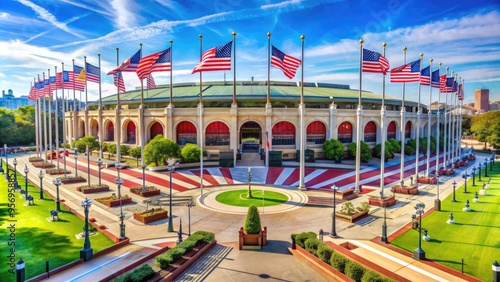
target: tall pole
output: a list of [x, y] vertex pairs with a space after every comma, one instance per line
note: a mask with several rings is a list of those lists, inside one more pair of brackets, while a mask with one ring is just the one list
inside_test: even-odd
[[236, 35], [237, 35], [235, 31], [232, 32], [233, 40], [234, 51], [233, 56], [233, 99], [232, 104], [235, 105], [237, 104], [236, 99]]
[[[120, 109], [121, 111], [120, 96], [119, 85], [117, 82], [117, 105], [115, 111], [115, 121], [116, 139], [115, 141], [117, 146], [116, 151], [116, 164], [119, 164], [121, 160], [121, 152], [120, 148], [121, 144], [121, 134], [122, 130], [120, 118]], [[116, 61], [118, 67], [119, 65], [119, 48], [116, 48], [117, 55], [116, 56]], [[122, 75], [121, 72], [120, 75]]]
[[[40, 156], [40, 146], [38, 130], [39, 128], [39, 122], [38, 117], [39, 111], [38, 107], [39, 103], [39, 99], [36, 95], [35, 98], [35, 138], [36, 148], [36, 152], [38, 159]], [[36, 81], [34, 78], [34, 84], [32, 88], [33, 89], [35, 89]]]
[[357, 117], [357, 134], [356, 139], [357, 137], [356, 148], [356, 161], [355, 184], [355, 193], [360, 193], [360, 173], [361, 151], [361, 138], [362, 118], [363, 112], [361, 96], [362, 94], [362, 68], [363, 48], [362, 43], [363, 45], [363, 40], [361, 39], [359, 40], [360, 46], [359, 71], [359, 86], [358, 105], [356, 113]]
[[170, 61], [171, 65], [170, 70], [170, 82], [169, 89], [170, 93], [169, 102], [169, 107], [172, 107], [173, 105], [173, 67], [173, 49], [172, 43], [173, 45], [173, 40], [171, 39], [169, 40], [170, 46]]
[[270, 74], [271, 56], [271, 45], [270, 41], [271, 33], [269, 32], [267, 33], [268, 41], [268, 56], [267, 75], [267, 91], [266, 104], [269, 105], [270, 105]]
[[[427, 141], [427, 161], [426, 172], [426, 176], [430, 176], [430, 165], [431, 167], [430, 161], [430, 157], [431, 149], [430, 151], [431, 145], [431, 141], [430, 137], [431, 135], [432, 115], [431, 111], [432, 99], [432, 66], [433, 60], [431, 57], [430, 61], [429, 70], [429, 75], [430, 79], [429, 84], [429, 101], [428, 116], [428, 120]], [[438, 162], [439, 156], [439, 152], [437, 152], [436, 159], [437, 157], [436, 162]]]
[[463, 79], [461, 79], [462, 85], [461, 91], [464, 93], [463, 96], [459, 93], [461, 98], [459, 101], [460, 105], [459, 116], [460, 114], [459, 123], [459, 130], [458, 137], [459, 143], [458, 141], [459, 147], [458, 145], [459, 152], [459, 156], [461, 156], [461, 150], [462, 152], [461, 145], [461, 139], [463, 135], [463, 126], [462, 128], [463, 122], [463, 101], [465, 93], [465, 80]]
[[[57, 161], [56, 164], [57, 169], [59, 170], [60, 166], [59, 165], [59, 142], [60, 144], [59, 137], [59, 129], [58, 114], [59, 110], [58, 101], [58, 95], [57, 88], [56, 86], [55, 93], [55, 119], [54, 117], [55, 122], [55, 126], [56, 152]], [[55, 70], [55, 74], [57, 77], [57, 66], [54, 66]]]
[[[405, 84], [403, 81], [402, 88], [402, 95], [401, 116], [400, 136], [401, 144], [401, 151], [400, 172], [400, 183], [402, 188], [404, 185], [405, 157], [404, 159], [405, 153], [405, 132], [406, 128], [405, 119], [405, 115], [406, 111], [405, 106]], [[406, 64], [406, 55], [407, 47], [403, 47], [404, 57], [404, 63], [402, 64]]]
[[62, 66], [61, 78], [62, 82], [62, 113], [63, 119], [62, 117], [63, 143], [64, 144], [63, 151], [63, 160], [64, 178], [68, 177], [67, 176], [66, 169], [66, 145], [67, 139], [66, 124], [65, 113], [67, 108], [65, 102], [66, 101], [64, 93], [64, 62], [61, 62]]
[[[435, 167], [436, 172], [436, 176], [438, 175], [440, 162], [440, 90], [438, 87], [438, 105], [436, 114], [437, 124], [436, 144], [436, 150], [437, 154], [436, 161], [436, 169]], [[441, 62], [439, 63], [438, 74], [440, 73], [442, 63]], [[431, 77], [431, 88], [432, 86], [432, 75]]]
[[[199, 74], [199, 80], [200, 78], [199, 87], [199, 94], [200, 98], [199, 103], [199, 128], [200, 152], [200, 193], [202, 197], [203, 195], [203, 187], [204, 185], [203, 180], [203, 176], [204, 172], [203, 165], [203, 132], [202, 127], [203, 129], [203, 98], [202, 77], [202, 71], [200, 71]], [[202, 54], [203, 56], [202, 45], [203, 35], [201, 34], [199, 35], [200, 45], [200, 63], [202, 60]]]
[[99, 94], [99, 98], [98, 119], [98, 128], [99, 154], [99, 158], [102, 159], [103, 157], [102, 147], [103, 139], [102, 112], [103, 108], [102, 103], [101, 80], [101, 63], [100, 54], [97, 54], [98, 58], [99, 78], [99, 84], [98, 88]]
[[[421, 104], [420, 98], [421, 86], [421, 82], [419, 82], [418, 87], [418, 101], [417, 116], [416, 137], [416, 150], [415, 171], [415, 178], [418, 183], [419, 173], [419, 158], [420, 152], [419, 141], [420, 135], [419, 137], [420, 127], [420, 123], [421, 107], [420, 102]], [[420, 53], [420, 68], [419, 73], [421, 73], [423, 57], [424, 53]]]
[[[50, 92], [49, 95], [49, 99], [48, 103], [49, 107], [48, 106], [49, 116], [48, 122], [49, 124], [49, 149], [51, 157], [50, 159], [52, 164], [53, 160], [53, 156], [52, 139], [52, 92]], [[48, 71], [48, 77], [50, 80], [50, 68]], [[49, 84], [49, 88], [50, 90], [50, 86]]]
[[88, 171], [87, 175], [88, 179], [88, 186], [92, 185], [90, 183], [90, 152], [89, 145], [86, 146], [87, 160], [87, 165]]
[[302, 61], [301, 66], [301, 90], [299, 110], [300, 112], [300, 142], [299, 146], [300, 151], [299, 176], [299, 185], [298, 190], [306, 190], [305, 183], [305, 158], [304, 125], [305, 127], [304, 118], [305, 107], [304, 102], [304, 93], [303, 89], [304, 81], [304, 42], [305, 36], [301, 34], [300, 40], [301, 38], [301, 57]]
[[169, 182], [169, 207], [168, 232], [174, 232], [173, 224], [172, 205], [172, 172], [175, 168], [176, 167], [172, 164], [170, 164], [166, 167], [168, 168], [170, 177]]
[[332, 187], [333, 195], [333, 204], [332, 223], [332, 229], [330, 233], [330, 237], [337, 238], [338, 236], [336, 232], [336, 193], [338, 189], [334, 182]]
[[72, 59], [72, 63], [73, 81], [73, 113], [71, 121], [72, 131], [72, 135], [74, 135], [70, 137], [70, 147], [74, 146], [73, 145], [73, 139], [76, 139], [77, 137], [76, 126], [77, 120], [78, 122], [77, 115], [77, 109], [76, 104], [77, 106], [76, 99], [76, 93], [75, 82], [76, 78], [74, 73], [75, 61], [76, 60]]
[[[380, 111], [381, 117], [381, 123], [380, 127], [381, 133], [381, 162], [380, 185], [380, 190], [381, 190], [380, 194], [381, 198], [384, 198], [385, 170], [385, 142], [387, 131], [385, 128], [385, 117], [386, 113], [385, 102], [385, 74], [383, 74], [382, 93], [382, 100], [381, 113]], [[386, 57], [385, 56], [386, 44], [385, 42], [382, 44], [383, 48], [382, 56]]]
[[[447, 164], [448, 166], [447, 161], [448, 160], [447, 153], [449, 149], [449, 147], [447, 143], [448, 121], [447, 115], [448, 101], [448, 94], [446, 91], [446, 78], [445, 79], [445, 83], [444, 87], [445, 99], [444, 114], [444, 125], [443, 148], [444, 153], [443, 162], [445, 168], [446, 170]], [[446, 67], [446, 77], [448, 76], [449, 67]]]

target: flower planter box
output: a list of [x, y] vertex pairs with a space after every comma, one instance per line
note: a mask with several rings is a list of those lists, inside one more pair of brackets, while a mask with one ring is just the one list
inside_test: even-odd
[[420, 177], [417, 179], [417, 183], [426, 184], [437, 184], [437, 179], [436, 177], [432, 177], [428, 176], [430, 177], [424, 176], [426, 177]]
[[241, 250], [246, 246], [256, 246], [260, 247], [261, 250], [263, 246], [267, 245], [267, 227], [265, 227], [257, 234], [247, 234], [244, 230], [242, 226], [239, 231], [239, 250]]
[[396, 193], [406, 194], [410, 194], [413, 195], [418, 194], [418, 187], [416, 186], [410, 187], [406, 186], [402, 187], [400, 185], [396, 185], [391, 187], [391, 192]]
[[472, 161], [476, 160], [476, 159], [475, 155], [470, 155], [468, 158], [468, 160]]
[[352, 223], [358, 220], [367, 216], [369, 211], [370, 210], [367, 210], [351, 215], [342, 214], [337, 212], [336, 215], [336, 217], [349, 222]]
[[86, 182], [86, 179], [82, 177], [78, 177], [80, 178], [63, 178], [61, 179], [61, 183], [66, 184], [82, 183]]
[[320, 260], [320, 259], [306, 251], [306, 250], [297, 245], [296, 248], [291, 251], [294, 256], [302, 260], [307, 262], [308, 265], [310, 265], [319, 272], [328, 277], [328, 281], [354, 281], [346, 275], [342, 273], [328, 264]]
[[35, 162], [31, 164], [33, 165], [33, 166], [37, 168], [43, 168], [48, 169], [57, 167], [56, 166], [56, 165], [51, 163]]
[[108, 207], [112, 207], [128, 204], [132, 203], [132, 198], [131, 198], [126, 195], [121, 197], [123, 198], [122, 199], [118, 199], [116, 196], [112, 196], [108, 197], [94, 199], [98, 202], [107, 206]]
[[336, 191], [336, 196], [340, 197], [340, 199], [348, 201], [358, 197], [358, 196], [355, 192], [354, 194], [355, 189], [353, 188], [348, 189], [343, 191]]
[[59, 175], [67, 173], [65, 174], [70, 174], [72, 173], [68, 170], [65, 171], [64, 169], [48, 169], [47, 171], [46, 169], [46, 174], [51, 175]]
[[[163, 209], [162, 210], [158, 209], [156, 209], [154, 214], [150, 214], [152, 213], [150, 211], [146, 212], [138, 213], [134, 213], [134, 219], [146, 224], [152, 222], [168, 218], [168, 211]], [[143, 215], [145, 214], [149, 214], [151, 215]]]
[[386, 207], [394, 205], [396, 202], [396, 200], [394, 196], [390, 197], [389, 197], [382, 199], [377, 197], [369, 198], [368, 203], [370, 205], [375, 206]]
[[144, 189], [147, 191], [143, 191], [142, 187], [138, 187], [132, 188], [130, 190], [131, 193], [139, 195], [143, 197], [147, 197], [159, 195], [161, 194], [161, 190], [153, 186], [149, 186]]
[[40, 158], [31, 158], [30, 157], [29, 162], [33, 163], [38, 162], [44, 162], [44, 159]]
[[88, 194], [102, 192], [109, 191], [109, 186], [107, 185], [101, 185], [100, 187], [98, 186], [83, 186], [77, 187], [77, 191], [81, 192], [85, 194]]

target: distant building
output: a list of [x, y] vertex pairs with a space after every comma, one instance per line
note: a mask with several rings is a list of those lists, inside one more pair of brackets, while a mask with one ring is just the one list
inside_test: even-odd
[[0, 97], [0, 107], [9, 108], [7, 109], [13, 110], [18, 108], [19, 107], [27, 105], [34, 105], [34, 102], [29, 100], [28, 97], [29, 96], [14, 97], [13, 92], [10, 88], [5, 94], [5, 90], [2, 90], [2, 97]]
[[493, 101], [495, 102], [491, 102], [491, 104], [489, 106], [489, 110], [492, 111], [496, 110], [500, 110], [500, 101]]
[[489, 89], [476, 89], [475, 92], [475, 104], [474, 102], [475, 107], [478, 111], [479, 112], [487, 112], [489, 109]]

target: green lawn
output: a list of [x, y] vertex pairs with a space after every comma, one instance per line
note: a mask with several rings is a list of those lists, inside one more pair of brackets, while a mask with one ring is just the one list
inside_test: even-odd
[[[35, 200], [34, 206], [24, 206], [25, 199], [20, 198], [20, 193], [14, 193], [15, 197], [9, 199], [8, 184], [4, 175], [0, 175], [0, 197], [0, 256], [3, 262], [0, 266], [0, 273], [2, 273], [1, 281], [15, 281], [15, 275], [9, 273], [8, 257], [11, 252], [11, 248], [15, 247], [15, 262], [22, 258], [26, 265], [26, 279], [45, 272], [45, 261], [49, 260], [51, 270], [79, 258], [79, 252], [83, 245], [83, 239], [76, 239], [75, 235], [83, 231], [84, 222], [61, 206], [62, 210], [59, 222], [47, 222], [50, 210], [55, 209], [55, 203], [46, 193], [43, 200], [39, 200], [39, 190], [29, 182], [28, 188], [29, 194], [33, 196]], [[114, 244], [114, 242], [102, 233], [98, 233], [90, 238], [94, 253]], [[10, 218], [8, 210], [8, 203], [14, 199], [16, 210], [14, 218]], [[18, 181], [24, 191], [25, 185], [24, 178], [17, 174]], [[15, 235], [15, 245], [9, 245], [9, 238]], [[10, 224], [15, 224], [15, 233], [11, 233], [9, 229]]]
[[[479, 203], [473, 203], [474, 193], [482, 188], [482, 182], [478, 184], [478, 179], [476, 175], [476, 186], [472, 186], [472, 180], [467, 181], [467, 189], [471, 193], [463, 194], [463, 180], [459, 182], [462, 186], [456, 188], [456, 203], [451, 203], [452, 195], [443, 200], [440, 213], [436, 211], [422, 219], [422, 227], [428, 229], [431, 242], [422, 241], [422, 248], [426, 253], [427, 258], [455, 269], [461, 271], [461, 260], [464, 259], [464, 272], [485, 281], [491, 281], [491, 268], [494, 261], [500, 259], [500, 183], [500, 162], [497, 160], [492, 172], [488, 170], [488, 177], [484, 177], [484, 168], [482, 172], [482, 180], [493, 178], [486, 196], [479, 196]], [[418, 231], [410, 230], [390, 243], [411, 252], [418, 246]], [[462, 211], [468, 198], [472, 212], [466, 212]], [[450, 213], [453, 213], [455, 224], [447, 224]]]
[[253, 204], [258, 207], [267, 206], [273, 206], [281, 204], [287, 201], [288, 197], [282, 193], [266, 190], [264, 193], [264, 198], [262, 195], [262, 190], [252, 190], [253, 199], [247, 199], [248, 192], [248, 188], [243, 190], [234, 190], [223, 192], [216, 196], [217, 201], [225, 204], [234, 206], [247, 207]]

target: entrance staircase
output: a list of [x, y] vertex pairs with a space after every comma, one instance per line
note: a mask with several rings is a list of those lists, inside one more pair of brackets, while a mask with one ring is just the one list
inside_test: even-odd
[[243, 152], [241, 155], [241, 160], [237, 160], [237, 166], [265, 166], [265, 161], [260, 159], [260, 154], [257, 152]]

